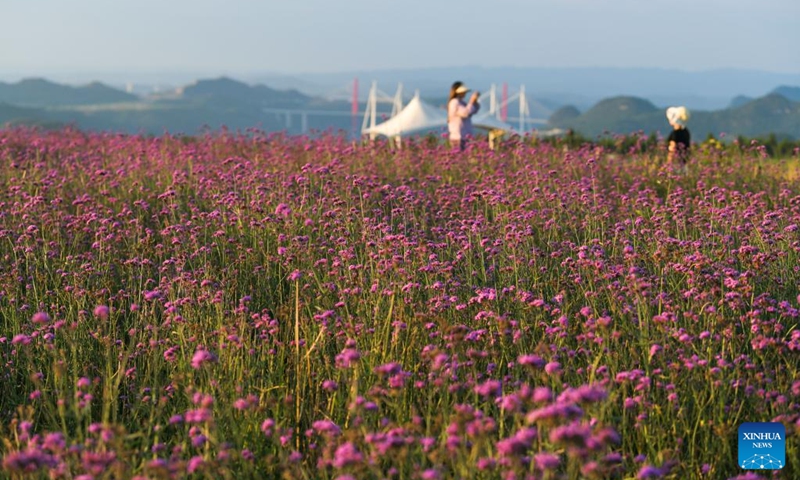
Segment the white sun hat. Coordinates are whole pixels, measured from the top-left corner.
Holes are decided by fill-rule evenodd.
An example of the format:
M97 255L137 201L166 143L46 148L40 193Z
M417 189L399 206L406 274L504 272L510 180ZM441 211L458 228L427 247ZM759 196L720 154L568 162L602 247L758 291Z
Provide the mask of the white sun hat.
M690 117L690 114L688 110L685 106L680 106L676 107L669 107L666 111L666 116L671 124L676 124L681 126L685 126Z

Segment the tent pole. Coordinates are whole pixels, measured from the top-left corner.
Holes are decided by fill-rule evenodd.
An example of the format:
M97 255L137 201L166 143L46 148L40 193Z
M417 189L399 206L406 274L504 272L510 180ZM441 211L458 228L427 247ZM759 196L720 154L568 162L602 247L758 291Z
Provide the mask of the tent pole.
M493 83L490 88L489 97L490 95L489 102L489 114L491 115L495 115L497 110L495 90L495 84Z
M393 105L392 117L398 114L403 108L402 103L402 98L403 84L398 82L398 87L394 98Z
M377 109L376 110L377 97L377 82L373 80L373 86L370 95L370 129L374 129L376 125ZM376 136L373 132L370 135L370 139L374 140Z
M373 92L375 88L374 82L368 93L367 100L365 105L364 116L362 122L362 126L361 130L362 132L367 129L370 121L371 106L372 102Z
M525 99L525 86L521 84L520 89L520 99L519 110L520 108L519 117L520 115L519 121L519 125L520 133L524 135L525 129L525 116L524 116L526 100Z

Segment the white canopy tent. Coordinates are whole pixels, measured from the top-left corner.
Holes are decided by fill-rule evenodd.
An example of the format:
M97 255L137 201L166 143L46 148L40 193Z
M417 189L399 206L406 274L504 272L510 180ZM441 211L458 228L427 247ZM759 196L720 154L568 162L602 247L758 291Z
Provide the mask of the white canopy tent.
M398 94L391 100L395 107L394 116L379 124L375 124L376 111L375 106L378 100L376 87L373 85L362 128L362 134L369 135L372 140L378 136L384 136L398 140L402 137L426 131L437 130L445 130L447 126L447 111L437 108L421 100L418 91L405 107L398 109ZM504 133L516 133L514 129L507 123L497 118L496 113L489 111L478 112L472 119L473 126L477 129L488 131L492 138Z
M372 139L376 136L381 135L388 137L398 137L412 134L424 131L445 127L447 124L446 112L438 109L422 101L417 93L412 99L401 111L391 118L373 127L364 128L361 133L369 135Z

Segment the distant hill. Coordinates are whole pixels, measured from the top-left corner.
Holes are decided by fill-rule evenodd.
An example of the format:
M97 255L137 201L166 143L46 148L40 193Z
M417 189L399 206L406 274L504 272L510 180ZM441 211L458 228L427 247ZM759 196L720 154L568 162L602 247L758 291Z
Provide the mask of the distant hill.
M585 112L573 118L555 117L550 120L551 126L557 128L571 129L589 135L598 135L607 132L630 133L653 125L653 120L660 110L647 100L635 97L622 96L602 100Z
M563 125L573 121L579 117L581 113L577 108L571 105L567 105L558 109L549 117L548 122L553 125Z
M0 102L0 126L21 125L52 126L58 124L48 118L47 113L39 109L21 107Z
M0 82L0 102L21 106L36 107L47 107L73 105L105 104L138 101L138 97L97 82L93 82L87 85L75 87L51 82L44 79L35 78L22 80L16 83L6 83Z
M224 127L232 131L256 128L265 131L287 131L295 134L306 130L351 129L351 117L322 116L301 118L298 113L287 118L286 110L304 109L349 111L349 104L310 97L293 90L281 91L262 85L253 86L225 77L197 81L172 93L140 98L95 82L83 87L71 87L39 79L24 80L15 84L0 84L0 98L9 98L5 102L0 99L0 124L55 125L72 124L87 130L114 131L133 133L160 134L166 132L196 134L206 129L217 130Z
M731 101L729 108L736 108L741 106L753 100L753 98L748 96L740 95L738 96L734 97Z
M16 124L51 125L73 124L82 129L155 134L166 132L194 134L206 129L218 129L224 126L231 130L259 129L265 131L284 131L295 134L316 130L341 130L351 132L360 126L361 117L352 118L349 101L306 95L295 90L279 90L263 85L250 85L228 77L196 81L170 94L137 97L96 82L79 87L66 86L41 79L29 79L12 84L0 83L0 125ZM732 135L759 136L771 134L800 139L800 100L800 87L780 86L768 95L756 98L740 95L735 97L728 108L716 110L691 109L689 127L695 140L722 133ZM666 135L670 128L665 118L664 107L637 96L613 96L588 105L583 104L584 97L573 97L581 106L537 103L534 95L529 93L532 117L549 119L547 128L572 129L589 137L608 133L659 132ZM445 105L446 99L439 94L430 101L435 105ZM379 114L388 113L389 105L379 104ZM514 117L513 106L508 113Z
M741 132L745 135L752 136L773 133L794 138L800 138L800 102L794 102L781 95L774 93L747 103L737 108L715 113L722 117L719 124L730 132Z
M794 86L780 86L773 90L771 93L779 94L792 101L800 102L800 87Z
M734 108L712 111L692 111L688 126L695 139L702 139L711 134L717 136L721 133L749 136L762 136L772 133L791 138L800 138L800 102L794 102L781 95L775 93L748 101ZM550 126L555 128L572 129L585 135L594 136L610 132L625 134L640 131L667 134L671 128L666 119L664 110L656 107L646 100L633 97L617 97L601 101L584 113L574 118L562 117L551 117Z
M630 121L633 118L649 114L659 109L649 101L644 99L626 96L608 98L601 101L582 115L581 118L590 121L604 121L617 123Z
M240 105L280 108L291 108L306 105L311 98L295 90L287 90L279 91L263 85L251 86L245 83L225 77L215 79L201 80L183 88L182 93L183 98L191 100L198 100L220 105L233 103Z

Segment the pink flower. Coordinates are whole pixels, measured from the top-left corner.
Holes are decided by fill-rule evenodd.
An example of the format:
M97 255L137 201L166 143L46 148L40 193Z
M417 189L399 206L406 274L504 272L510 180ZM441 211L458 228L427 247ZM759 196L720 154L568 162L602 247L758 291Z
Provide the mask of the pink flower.
M656 354L662 350L662 348L661 346L657 344L653 344L650 348L649 355L651 358L656 355Z
M299 271L299 270L295 270L289 274L288 279L290 281L295 281L299 280L302 276L302 272Z
M110 310L108 306L104 305L99 305L95 307L94 312L93 312L96 317L104 321L108 319Z
M553 397L552 391L547 387L538 386L534 388L532 396L532 401L535 403L545 403L551 401Z
M291 208L287 205L283 203L281 203L276 207L275 214L280 216L287 217L292 213L292 212Z
M533 354L526 355L522 355L518 357L518 363L521 365L525 365L532 366L538 368L542 368L547 363L540 356Z
M31 339L32 338L27 335L23 334L16 334L12 339L12 344L16 345L18 344L27 345L31 343Z
M335 357L335 363L337 367L342 368L349 368L353 366L361 357L360 352L353 348L346 348Z
M323 381L321 386L323 390L325 390L331 392L335 391L338 389L338 385L336 381L332 380L326 380L324 381Z
M191 363L192 368L198 369L202 368L205 364L217 362L217 357L210 352L206 350L202 349L198 349L194 354L192 358Z
M47 313L43 312L36 312L32 317L31 321L35 324L46 324L50 322L51 318Z
M352 442L345 442L336 449L332 463L333 466L340 469L348 466L357 464L363 462L363 456L357 448Z
M535 467L541 471L548 470L552 470L557 468L560 462L560 458L556 455L548 452L542 452L534 455L534 463Z
M660 469L651 465L644 465L639 471L636 477L639 480L649 479L656 478L661 478L665 473Z
M200 456L193 456L189 461L187 465L187 472L192 473L196 471L201 468L204 464L204 459Z
M262 422L262 423L260 428L263 434L268 437L272 435L275 422L273 419L267 419Z
M552 375L553 375L557 374L561 372L561 364L558 362L552 361L548 363L547 363L544 368L546 373Z
M322 435L331 436L338 436L341 432L340 427L333 422L329 420L319 420L312 423L313 430Z

